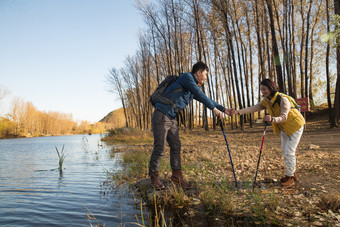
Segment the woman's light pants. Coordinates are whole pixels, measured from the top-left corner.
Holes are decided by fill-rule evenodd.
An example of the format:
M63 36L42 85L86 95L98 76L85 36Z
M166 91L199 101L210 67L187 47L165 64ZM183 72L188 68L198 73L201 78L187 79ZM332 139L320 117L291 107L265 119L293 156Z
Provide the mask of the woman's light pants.
M284 160L286 167L286 175L289 176L294 176L294 173L296 169L296 159L295 152L296 154L296 149L300 141L303 131L303 127L302 127L290 136L288 136L285 132L281 131L281 143L282 155L284 156Z

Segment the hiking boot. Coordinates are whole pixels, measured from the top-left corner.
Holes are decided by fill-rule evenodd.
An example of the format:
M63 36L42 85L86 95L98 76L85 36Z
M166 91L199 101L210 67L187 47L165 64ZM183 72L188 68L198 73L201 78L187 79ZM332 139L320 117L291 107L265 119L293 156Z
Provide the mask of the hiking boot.
M157 190L164 190L165 188L165 187L160 180L159 175L159 173L158 172L154 172L152 176L151 177L151 186L155 188Z
M286 176L280 179L281 184L282 183L286 182L287 181L289 177L287 176Z
M298 177L296 173L296 170L294 173L294 177L293 175L295 181L298 181Z
M186 189L187 189L191 188L189 183L183 179L183 176L181 170L176 170L172 172L171 181L180 186Z
M281 184L282 183L286 182L288 180L289 176L286 176L280 179ZM294 176L293 177L296 182L298 180L298 176L297 176L296 172L294 172Z
M282 184L282 186L289 187L287 186L292 186L294 184L295 180L294 181L294 176L286 176L283 182L281 182Z

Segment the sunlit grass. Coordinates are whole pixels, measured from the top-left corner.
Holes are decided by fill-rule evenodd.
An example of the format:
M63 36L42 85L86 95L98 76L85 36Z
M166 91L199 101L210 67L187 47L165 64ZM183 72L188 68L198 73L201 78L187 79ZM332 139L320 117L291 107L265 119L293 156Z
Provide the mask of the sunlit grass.
M265 190L260 190L258 191L252 192L250 191L247 196L250 202L250 210L255 220L256 221L260 223L268 223L270 214L274 212L276 208L279 204L279 200L277 196L273 193Z
M150 143L150 145L153 141L153 137L151 132L146 132L138 129L130 128L116 128L118 129L113 129L109 131L108 135L104 138L102 140L107 143L110 144L124 143L125 144L135 144Z
M228 214L232 214L234 205L231 197L232 193L226 183L221 182L221 184L211 184L201 185L199 188L200 192L199 197L208 215L212 215L217 216L221 213Z
M168 151L166 148L165 155L161 160L161 165L160 169L161 179L167 181L167 190L159 192L150 193L150 186L146 183L138 183L138 197L145 202L150 212L150 219L153 226L164 226L165 220L164 215L169 212L178 216L180 220L182 215L190 210L192 212L191 204L198 202L203 208L204 212L208 219L213 219L226 218L229 222L231 217L237 216L243 210L244 214L248 216L248 220L258 223L264 224L269 222L275 224L276 222L273 213L278 205L279 199L272 193L266 190L258 190L252 193L251 180L243 178L244 183L240 192L235 189L233 185L224 174L218 174L218 170L222 168L212 158L212 153L207 151L205 156L200 155L205 152L192 153L193 157L186 160L183 164L182 168L187 175L187 179L195 186L196 190L195 194L187 195L185 190L172 184L170 180L171 171L169 162ZM134 187L136 181L148 182L148 168L152 147L133 147L135 148L122 153L122 161L123 169L113 174L111 179L115 181L116 185L127 184ZM143 226L139 221L138 225ZM222 158L221 162L226 162Z
M111 173L112 179L116 185L129 184L127 185L133 184L139 179L148 178L149 164L150 159L151 151L147 149L146 150L142 149L138 150L126 151L122 153L122 159L123 169L112 174ZM169 161L166 157L161 160L160 172L162 173L170 171Z

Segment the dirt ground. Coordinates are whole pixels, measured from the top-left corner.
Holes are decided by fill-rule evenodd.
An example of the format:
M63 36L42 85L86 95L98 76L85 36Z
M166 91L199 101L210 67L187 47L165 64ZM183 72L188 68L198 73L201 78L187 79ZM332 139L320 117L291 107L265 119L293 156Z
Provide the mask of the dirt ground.
M280 178L285 176L285 167L281 151L280 135L275 136L271 126L267 127L257 179L256 193L252 195L252 185L256 169L263 133L264 123L257 123L251 128L247 124L244 130L225 128L225 132L232 157L239 187L238 192L232 187L223 197L229 196L228 210L234 226L262 225L266 223L273 226L340 226L340 128L330 129L326 111L320 111L307 116L306 126L296 153L298 181L291 187L281 187ZM185 178L199 189L203 185L220 184L226 181L228 185L234 185L234 178L224 137L220 129L205 131L199 127L193 130L181 131L180 135L182 146L182 166ZM187 223L187 226L225 226L231 224L218 218L206 222L207 213L203 206L204 200L202 193L193 193L189 191L184 191L189 204L200 204L199 206L190 205L183 215L180 223ZM129 150L143 151L152 152L152 142L143 144L127 146ZM170 184L171 170L159 173L163 183ZM169 148L167 148L163 159L169 160ZM140 181L149 183L149 179L146 174ZM254 198L254 195L259 195L263 198ZM248 222L255 219L255 222Z
M340 193L340 128L330 129L328 121L323 116L323 119L308 121L307 122L305 129L296 153L297 161L297 171L299 179L295 187L308 189L315 188L314 191L318 191L326 193ZM262 124L255 124L253 128L247 128L242 132L227 131L228 134L235 139L240 140L245 137L249 137L248 140L254 146L260 147L261 143L263 128ZM262 152L262 158L266 156L266 150L275 148L276 149L280 148L280 136L276 136L274 135L271 127L268 127ZM254 144L252 138L256 141Z
M281 177L285 176L285 166L281 153L280 136L275 136L271 126L267 127L257 179L257 183L261 186L257 188L259 194L263 194L264 198L262 204L269 203L266 218L270 224L273 220L280 225L291 226L340 226L340 128L330 129L326 114L318 116L313 115L307 122L304 132L296 153L298 181L291 187L287 188L281 186L279 181ZM225 141L220 129L207 131L200 129L195 129L189 132L181 132L183 159L183 166L201 165L197 163L209 163L209 165L202 164L202 175L185 167L187 180L194 182L204 182L229 180L231 186L234 180ZM260 210L264 207L255 208L254 201L249 200L250 189L249 184L254 178L264 127L263 123L258 123L251 128L247 124L244 130L226 128L225 131L229 147L231 152L235 170L240 189L238 195L232 195L231 201L233 205L232 212L234 216L243 217L256 215L256 209ZM269 197L274 196L279 203L274 205ZM171 173L164 173L164 179L170 178ZM236 223L241 226L246 224L240 220ZM219 226L220 222L210 223L210 225ZM253 207L252 211L248 211L250 207Z
M267 127L257 179L261 193L273 192L280 201L278 205L270 218L278 220L280 225L291 226L340 226L340 128L330 129L326 115L308 120L304 132L296 153L298 181L291 187L285 188L280 185L279 181L285 174L284 162L281 153L280 136L275 136L271 127ZM234 213L242 216L246 215L249 204L243 204L248 199L245 195L248 189L242 185L254 177L257 162L264 128L263 123L258 123L252 128L246 126L244 130L236 129L225 129L226 134L241 192L233 202L237 204ZM194 158L196 152L201 158L203 154L212 153L204 159L212 162L216 166L213 170L206 169L207 173L212 170L212 174L208 174L204 180L216 178L221 172L220 176L227 177L232 181L233 177L226 147L224 142L224 151L220 143L224 138L220 130L205 132L201 130L194 130L189 133L183 133L182 147L184 164ZM221 152L225 152L224 163L219 161L222 154ZM189 178L193 175L188 172Z

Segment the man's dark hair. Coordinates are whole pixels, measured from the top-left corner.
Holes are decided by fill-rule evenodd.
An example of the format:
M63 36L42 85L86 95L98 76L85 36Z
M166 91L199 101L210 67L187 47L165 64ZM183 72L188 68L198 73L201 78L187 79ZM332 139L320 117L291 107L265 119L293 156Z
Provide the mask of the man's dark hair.
M274 96L277 91L278 93L279 89L279 88L277 84L270 79L267 78L267 79L262 80L260 84L261 85L268 87L271 92L271 96Z
M205 70L209 71L209 70L208 66L204 63L200 61L196 63L195 63L192 68L192 72L190 73L194 74L198 71L203 71Z

